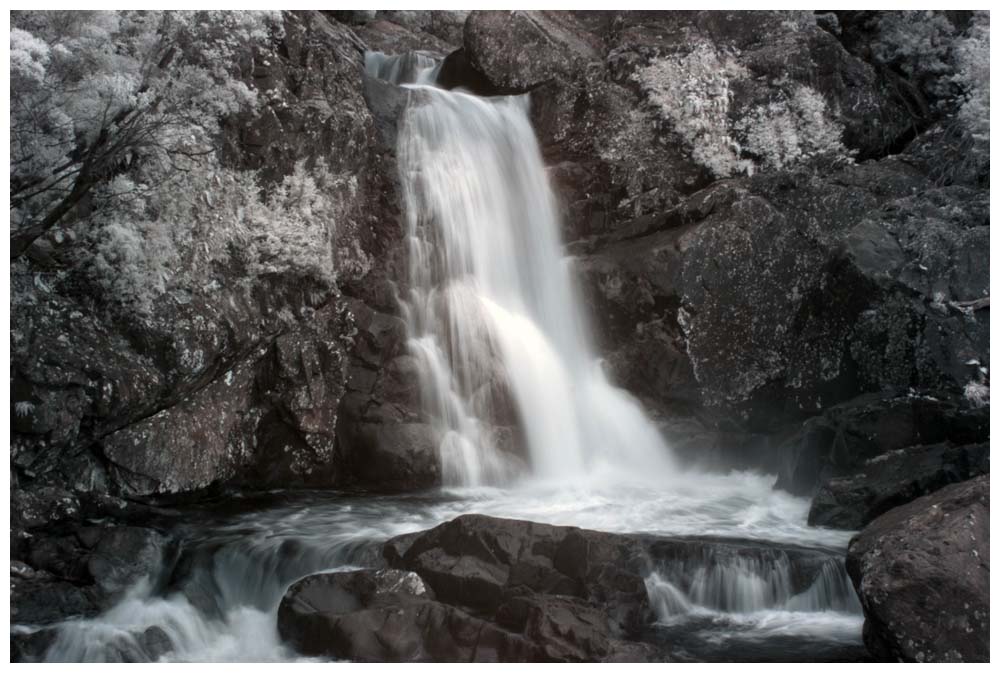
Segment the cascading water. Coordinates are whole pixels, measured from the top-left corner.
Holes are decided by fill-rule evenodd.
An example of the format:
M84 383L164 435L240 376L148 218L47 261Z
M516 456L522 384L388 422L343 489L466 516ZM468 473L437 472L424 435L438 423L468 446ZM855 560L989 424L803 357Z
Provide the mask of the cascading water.
M529 121L527 96L486 99L432 87L440 64L422 53L397 56L369 53L365 58L368 75L409 87L410 100L398 133L398 156L410 249L408 291L401 302L413 353L419 359L426 412L438 423L444 482L460 487L394 497L350 497L336 493L273 494L226 514L209 516L198 509L181 514L169 530L182 551L102 615L51 625L16 624L18 633L55 632L46 659L74 661L159 660L259 660L295 658L277 634L276 613L281 596L294 580L315 572L376 564L381 543L391 536L423 530L470 512L618 532L646 533L671 540L647 580L647 591L658 620L649 639L660 638L673 658L767 660L861 657L861 615L841 562L850 533L806 526L808 501L772 489L773 477L748 472L715 474L682 469L636 402L607 382L598 365L573 281L571 263L562 252L555 202Z
M663 475L671 469L670 451L635 401L606 381L588 338L589 331L575 291L570 265L561 248L557 208L528 115L528 96L485 98L421 85L405 115L399 137L399 164L406 205L410 251L410 292L404 307L413 350L421 361L426 405L442 431L441 458L446 482L464 486L504 482L518 466L493 433L497 419L516 415L532 475L544 479L572 479L606 465Z

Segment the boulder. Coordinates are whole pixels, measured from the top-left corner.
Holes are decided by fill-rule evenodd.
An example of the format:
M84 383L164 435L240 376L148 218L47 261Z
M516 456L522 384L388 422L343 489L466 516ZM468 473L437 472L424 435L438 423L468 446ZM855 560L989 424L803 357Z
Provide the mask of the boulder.
M883 661L958 662L989 662L989 475L984 475L975 479L948 486L881 515L850 542L847 558L847 567L865 612L864 641L872 655Z
M950 484L967 480L989 472L989 444L977 444L953 446L949 442L926 446L917 446L894 450L867 460L856 473L845 477L833 478L824 483L812 501L808 519L809 524L846 529L859 529L883 513Z
M435 592L439 599L475 610L494 614L509 599L523 592L572 596L601 606L607 616L611 633L623 636L635 635L651 616L643 578L647 556L640 541L626 536L477 515L465 515L435 528L412 540L402 554L392 542L387 543L387 559L398 567L417 572Z
M115 526L98 530L82 529L77 535L88 542L96 537L87 560L87 569L102 597L102 605L109 607L119 600L124 593L145 577L155 582L164 562L168 540L163 534L151 529L132 526Z
M564 12L509 11L474 11L467 18L464 29L464 48L474 66L488 78L493 85L510 92L525 92L557 77L574 78L591 66L601 68L603 58L603 46L598 38L579 24L571 14Z
M366 571L347 573L332 573L310 576L293 585L282 600L278 613L278 628L283 638L304 654L333 657L366 662L436 661L487 661L499 659L498 650L511 655L511 659L533 659L524 641L460 609L433 600L433 595L415 573L396 570Z
M429 531L396 537L386 543L382 552L394 570L370 570L309 576L291 587L282 601L277 620L282 637L302 653L365 661L643 661L664 657L635 639L652 617L641 573L643 542L638 538L468 514Z

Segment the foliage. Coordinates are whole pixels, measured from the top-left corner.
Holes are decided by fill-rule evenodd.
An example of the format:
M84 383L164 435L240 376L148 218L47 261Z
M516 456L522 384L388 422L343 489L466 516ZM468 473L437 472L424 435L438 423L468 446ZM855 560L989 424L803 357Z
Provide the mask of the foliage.
M739 115L733 109L733 84L751 76L736 60L736 54L718 50L703 41L685 56L672 55L655 59L634 75L652 102L689 147L694 160L719 178L753 172L760 168L778 169L806 163L851 161L851 154L841 141L843 129L830 115L824 98L811 87L784 82L776 83L772 101Z
M986 384L974 381L970 381L964 388L964 395L974 407L979 408L990 405L990 387Z
M331 174L321 162L310 170L300 161L291 175L262 195L256 174L212 165L179 173L168 183L169 187L145 193L143 197L106 200L112 205L92 215L88 245L80 264L109 297L145 315L152 311L156 298L173 289L212 291L233 275L220 272L234 266L241 269L240 282L252 282L256 277L276 273L295 273L332 287L334 280L334 209ZM125 193L142 193L128 178L120 177L102 189L120 189Z
M12 123L11 144L12 247L24 248L49 229L57 241L69 235L79 242L68 259L111 301L145 316L152 312L157 298L168 292L212 292L225 282L252 282L254 278L273 273L295 273L331 288L334 282L334 197L340 184L321 160L311 167L300 162L281 183L263 186L256 173L223 165L218 152L222 119L235 114L254 114L259 104L257 92L240 78L241 62L246 69L254 47L282 33L278 13L194 11L51 12L14 12L11 33Z
M736 61L732 54L718 51L710 45L702 42L686 55L671 55L655 59L650 64L632 75L691 150L693 159L717 177L725 177L750 170L750 162L741 158L740 146L729 134L729 116L731 97L730 83L733 79L746 76L746 72Z
M18 255L34 240L79 205L95 186L112 180L137 162L173 167L181 158L192 159L210 154L221 117L257 106L256 94L234 74L235 57L250 43L266 39L280 24L275 15L255 12L29 11L11 13L11 48L11 197L12 253Z
M745 138L745 149L757 158L766 168L781 169L806 161L826 161L835 163L847 160L852 154L842 143L842 129L830 119L824 97L809 87L798 85L791 96L784 96L765 106L758 106L735 124L736 128Z
M872 46L872 54L877 61L895 67L912 79L918 81L924 89L936 96L946 96L950 93L951 49L955 39L956 29L942 11L909 11L879 12L875 18L877 38Z
M916 82L941 112L949 114L957 113L958 119L977 140L988 139L989 83L989 11L974 11L970 24L961 31L944 10L884 12L879 13L875 21L876 36L872 48L873 55L879 62L896 68Z
M978 150L983 151L988 155L989 149L990 66L989 51L989 11L980 11L975 13L972 23L967 33L955 46L955 70L952 80L961 90L961 106L957 114L959 120L975 141Z

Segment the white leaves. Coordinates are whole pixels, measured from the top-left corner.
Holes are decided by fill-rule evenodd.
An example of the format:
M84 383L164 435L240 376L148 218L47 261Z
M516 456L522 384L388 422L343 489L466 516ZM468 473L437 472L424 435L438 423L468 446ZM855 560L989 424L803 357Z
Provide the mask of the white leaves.
M741 158L739 145L729 134L728 116L732 95L730 81L747 76L746 70L734 59L735 53L719 52L710 44L702 41L689 54L682 56L674 55L656 59L633 75L662 114L690 147L694 160L707 168L717 177L726 177L750 170L750 162Z
M16 81L18 77L40 82L44 79L50 51L47 44L27 31L12 27L10 33L10 55L11 77Z
M108 297L143 314L151 314L158 298L171 290L196 291L212 294L222 287L215 275L220 268L232 268L236 260L246 280L268 273L291 273L306 276L328 286L336 279L332 235L336 204L332 177L322 163L310 170L301 161L293 172L263 196L255 173L234 171L214 164L194 167L189 171L172 177L150 194L143 211L115 209L103 215L92 235L99 254L89 262L92 278L108 292Z
M11 127L11 178L13 185L38 185L16 209L15 226L23 226L34 218L44 217L48 209L71 185L79 166L68 160L100 144L102 148L114 148L113 154L101 153L102 160L130 168L145 163L145 170L178 162L177 154L192 158L210 152L222 118L257 106L256 92L234 76L237 55L249 52L251 45L280 29L280 13L119 11L101 12L28 11L11 13L12 86ZM104 190L105 198L114 199L122 193L117 190Z
M990 71L989 12L981 11L975 13L968 35L956 45L956 70L953 80L963 89L965 100L957 115L984 152L988 152L989 148Z
M790 97L783 97L766 106L759 106L736 123L735 129L745 137L745 149L757 157L766 168L779 169L822 157L831 162L849 161L852 153L842 144L842 125L829 116L824 98L812 88L799 85Z
M990 401L990 389L988 385L974 381L970 381L964 388L964 395L974 407L979 408L989 405Z
M717 177L727 177L742 173L753 174L757 166L745 154L754 155L765 168L782 168L819 157L846 162L852 155L842 143L842 126L829 115L824 98L811 87L799 85L794 87L787 81L776 82L775 100L767 105L759 105L736 122L731 122L732 83L749 77L749 73L736 61L737 52L720 51L704 41L685 56L670 56L654 60L634 75L649 97L690 148L693 159L710 170Z

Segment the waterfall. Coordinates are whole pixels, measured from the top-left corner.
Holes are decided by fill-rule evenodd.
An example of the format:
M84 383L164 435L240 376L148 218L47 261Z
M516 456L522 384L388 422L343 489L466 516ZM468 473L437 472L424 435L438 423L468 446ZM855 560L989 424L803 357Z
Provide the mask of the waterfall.
M439 426L442 472L446 485L501 484L516 475L526 460L532 477L564 480L609 467L641 474L669 474L672 458L660 435L635 400L606 381L589 338L589 329L574 284L572 267L562 248L557 206L528 116L530 101L528 95L486 98L421 84L434 74L432 65L409 71L411 97L398 133L398 160L406 211L409 248L409 292L402 302L412 351L419 360L425 409ZM398 79L407 69L399 57L368 57L372 73L387 72Z

